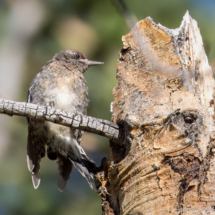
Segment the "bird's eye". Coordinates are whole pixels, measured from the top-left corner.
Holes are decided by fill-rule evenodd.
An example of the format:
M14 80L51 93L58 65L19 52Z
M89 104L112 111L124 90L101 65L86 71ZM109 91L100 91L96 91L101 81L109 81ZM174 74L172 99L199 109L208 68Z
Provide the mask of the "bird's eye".
M81 57L80 54L76 54L76 58L79 59Z

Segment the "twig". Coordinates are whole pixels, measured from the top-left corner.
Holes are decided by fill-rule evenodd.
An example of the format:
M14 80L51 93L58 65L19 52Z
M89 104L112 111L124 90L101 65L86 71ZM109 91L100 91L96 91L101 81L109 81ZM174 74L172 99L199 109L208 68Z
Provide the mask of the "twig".
M55 109L49 106L43 106L30 103L22 102L17 102L8 100L0 99L0 114L5 114L11 116L15 115L33 118L38 119L42 119L51 122L69 127L74 128L85 131L103 136L115 142L120 143L119 133L119 129L118 125L114 123L107 120L99 119L93 117L87 116L77 113L72 113L64 111L59 109Z
M137 23L137 19L135 15L131 13L132 12L128 9L127 5L122 1L124 0L111 0L112 2L119 11L123 16L127 25L128 25L131 30L136 23Z

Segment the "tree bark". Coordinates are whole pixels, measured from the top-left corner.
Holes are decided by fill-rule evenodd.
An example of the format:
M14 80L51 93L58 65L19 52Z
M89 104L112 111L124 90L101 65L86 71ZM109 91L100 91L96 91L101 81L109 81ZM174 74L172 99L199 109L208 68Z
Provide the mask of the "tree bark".
M121 143L121 139L119 135L119 126L114 123L107 120L100 119L84 115L81 113L72 113L58 109L48 106L43 106L30 103L22 102L17 102L8 100L0 99L0 114L5 114L11 116L15 115L20 116L29 117L37 119L41 119L58 124L88 132L100 135L120 144Z
M122 37L123 45L117 65L117 75L118 85L114 88L113 117L113 122L119 125L122 144L110 141L111 151L111 165L105 169L102 180L103 188L101 194L102 198L103 214L121 215L162 214L198 214L215 213L215 160L213 154L215 151L214 102L213 96L214 84L213 74L204 50L201 36L196 22L187 11L179 28L172 30L154 23L150 17L138 22L129 34Z

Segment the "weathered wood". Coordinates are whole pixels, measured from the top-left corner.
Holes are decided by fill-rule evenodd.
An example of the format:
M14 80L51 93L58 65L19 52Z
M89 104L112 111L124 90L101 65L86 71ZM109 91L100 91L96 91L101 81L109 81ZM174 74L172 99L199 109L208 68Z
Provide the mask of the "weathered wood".
M215 159L213 154L215 150L214 101L213 97L214 91L214 82L213 75L204 50L201 36L196 21L191 18L188 11L184 17L180 27L174 30L169 29L153 22L151 18L139 21L129 34L123 37L123 48L120 53L120 58L117 65L117 75L118 83L114 90L113 115L113 122L119 124L122 128L123 145L116 144L111 141L111 164L104 174L104 188L106 192L102 195L104 204L103 209L103 214L113 214L117 215L140 214L204 214L204 211L214 211L215 199Z
M85 131L103 136L115 142L120 143L119 132L119 126L114 123L107 120L99 119L92 117L86 116L79 113L71 113L50 107L37 105L36 104L21 102L16 102L8 100L0 99L0 114L6 114L11 116L15 115L29 117L37 119L43 119L51 122L69 127L76 128Z

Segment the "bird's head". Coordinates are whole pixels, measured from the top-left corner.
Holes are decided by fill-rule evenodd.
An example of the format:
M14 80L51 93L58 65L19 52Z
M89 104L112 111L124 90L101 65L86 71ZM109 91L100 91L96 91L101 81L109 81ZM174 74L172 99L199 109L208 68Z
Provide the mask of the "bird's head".
M74 66L80 70L83 73L87 70L89 66L100 65L100 64L104 64L103 62L93 61L88 60L85 55L85 54L79 51L73 50L63 50L59 52L54 55L53 60L60 61L62 61L70 64Z

